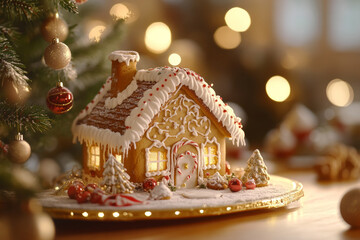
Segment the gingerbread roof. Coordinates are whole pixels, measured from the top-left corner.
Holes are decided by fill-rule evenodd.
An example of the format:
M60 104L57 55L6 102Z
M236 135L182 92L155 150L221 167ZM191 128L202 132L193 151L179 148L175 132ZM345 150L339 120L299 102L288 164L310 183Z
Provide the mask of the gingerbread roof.
M130 147L131 143L135 143L141 139L156 114L160 111L162 106L169 100L171 93L175 92L178 87L184 86L193 91L221 124L230 134L234 143L245 145L243 132L240 118L236 117L232 109L226 104L222 100L215 92L210 85L206 83L202 77L191 70L183 68L160 67L151 69L139 70L132 81L127 87L115 97L110 93L112 78L108 79L95 97L77 117L73 123L72 130L74 138L74 143L77 139L81 142L85 142L89 144L102 144L114 149L122 149L125 153Z

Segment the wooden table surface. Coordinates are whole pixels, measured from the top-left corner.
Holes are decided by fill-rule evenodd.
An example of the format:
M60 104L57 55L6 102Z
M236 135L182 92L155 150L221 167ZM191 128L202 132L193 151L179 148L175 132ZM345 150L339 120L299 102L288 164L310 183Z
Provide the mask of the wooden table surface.
M305 195L300 201L293 203L286 207L278 209L253 211L219 216L177 220L173 220L125 222L89 222L66 220L56 220L56 239L74 239L78 240L99 239L109 240L114 239L144 239L148 240L193 239L252 239L256 240L265 239L323 239L327 240L336 239L360 239L360 229L351 229L342 219L339 212L339 204L342 197L349 189L360 186L360 181L322 184L318 183L314 172L308 171L280 171L275 174L299 181L303 184Z

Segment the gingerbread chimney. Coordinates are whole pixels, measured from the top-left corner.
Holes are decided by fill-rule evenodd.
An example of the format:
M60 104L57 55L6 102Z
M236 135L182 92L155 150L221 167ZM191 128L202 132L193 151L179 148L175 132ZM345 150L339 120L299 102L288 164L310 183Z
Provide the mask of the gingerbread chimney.
M112 82L111 91L115 94L124 90L131 82L137 71L136 69L136 65L140 58L138 53L134 51L114 51L109 55L109 59L112 61L112 68L111 72Z

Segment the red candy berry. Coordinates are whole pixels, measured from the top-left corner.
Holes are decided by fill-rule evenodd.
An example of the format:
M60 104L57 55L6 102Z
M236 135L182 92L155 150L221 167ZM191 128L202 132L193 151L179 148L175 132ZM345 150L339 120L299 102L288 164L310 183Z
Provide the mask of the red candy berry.
M256 185L255 181L253 180L255 179L252 179L248 180L245 184L246 188L249 189L255 189Z
M90 202L93 203L97 203L102 204L102 198L104 194L105 196L105 192L99 188L96 188L92 193L91 191L91 195Z
M153 178L148 178L144 180L143 184L143 188L145 191L149 191L153 189L154 189L157 184L157 181Z
M77 184L73 184L71 185L70 185L67 191L69 198L74 199L76 199L77 194L78 194L84 191L83 185Z
M91 193L87 191L83 191L76 195L76 199L78 203L84 203L89 201L91 197Z
M231 191L233 192L237 192L241 190L242 188L242 183L239 179L235 178L232 178L229 182L228 186Z

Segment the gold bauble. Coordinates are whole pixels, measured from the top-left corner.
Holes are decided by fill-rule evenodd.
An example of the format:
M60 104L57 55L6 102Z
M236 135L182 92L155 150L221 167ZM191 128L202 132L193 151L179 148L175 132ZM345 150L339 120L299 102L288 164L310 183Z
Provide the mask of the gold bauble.
M13 208L7 209L0 213L0 224L1 228L0 237L1 239L12 240L53 240L55 237L55 227L54 223L49 215L41 211L32 212L22 210L22 206L19 206L18 209L13 209L17 206L14 206Z
M25 102L28 98L30 94L30 91L28 86L22 85L17 86L13 81L8 80L4 80L3 83L1 90L2 94L8 102L13 104L17 103L21 103Z
M360 200L359 202L360 196L360 188L356 188L347 192L343 197L340 203L340 212L345 222L346 222L350 225L355 228L360 228Z
M67 45L61 42L56 38L52 42L45 50L44 54L44 58L45 62L49 67L54 69L57 70L64 68L67 66L71 59L71 52Z
M44 22L41 27L41 33L45 41L50 42L55 38L58 38L60 42L64 41L67 38L68 34L68 26L66 22L62 19L60 18L58 14L53 15L55 16L51 16L47 18Z
M15 162L16 163L22 163L26 162L29 158L31 154L31 148L29 144L25 141L23 139L23 134L22 136L19 132L18 135L15 136L15 141L14 141L9 144L8 155L11 161Z

